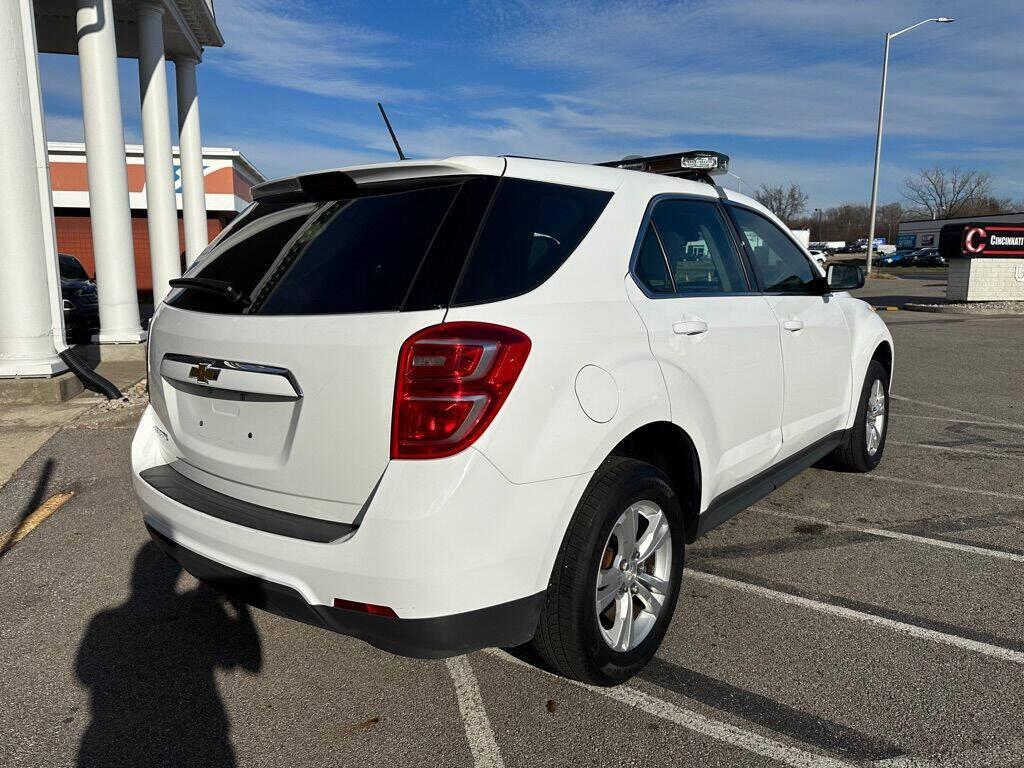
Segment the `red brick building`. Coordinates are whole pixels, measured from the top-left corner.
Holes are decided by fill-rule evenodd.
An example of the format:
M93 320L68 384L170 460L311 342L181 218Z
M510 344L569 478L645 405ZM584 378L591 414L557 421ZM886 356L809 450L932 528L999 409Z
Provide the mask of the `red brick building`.
M80 260L90 274L94 274L94 264L85 147L82 143L49 142L48 147L58 252L72 254ZM203 147L204 180L208 231L210 240L251 201L250 188L265 178L239 151L232 149ZM152 289L152 276L150 264L143 149L140 145L126 145L127 168L137 290L148 295ZM185 249L183 228L180 171L178 163L178 147L173 147L180 251Z

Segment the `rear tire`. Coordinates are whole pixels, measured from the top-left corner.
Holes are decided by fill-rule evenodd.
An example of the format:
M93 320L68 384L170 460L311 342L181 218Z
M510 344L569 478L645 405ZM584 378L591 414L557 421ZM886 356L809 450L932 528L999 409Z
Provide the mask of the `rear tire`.
M624 682L641 670L659 648L674 612L684 561L684 530L682 510L668 477L658 468L645 462L612 456L599 467L578 505L555 563L533 643L542 660L562 675L587 683L608 686Z
M889 377L884 367L876 360L872 360L868 367L853 426L848 433L845 441L832 456L838 468L853 472L864 473L872 471L880 462L884 452L889 420Z

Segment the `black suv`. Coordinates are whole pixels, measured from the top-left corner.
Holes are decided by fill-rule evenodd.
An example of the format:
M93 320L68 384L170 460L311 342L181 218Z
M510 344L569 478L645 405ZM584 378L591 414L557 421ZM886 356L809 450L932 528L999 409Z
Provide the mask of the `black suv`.
M942 267L947 266L947 262L945 258L940 255L939 248L935 247L926 247L912 253L904 259L907 265L918 267Z
M98 296L95 284L77 258L68 254L59 254L59 266L63 309L66 335L69 340L81 340L88 341L91 334L99 331Z

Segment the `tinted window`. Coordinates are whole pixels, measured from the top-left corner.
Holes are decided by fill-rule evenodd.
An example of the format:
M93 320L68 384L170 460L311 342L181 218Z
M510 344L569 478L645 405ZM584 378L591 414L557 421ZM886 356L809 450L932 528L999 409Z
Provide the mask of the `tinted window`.
M88 280L88 275L84 268L76 258L68 255L59 254L59 270L61 278L72 280Z
M637 279L652 292L672 294L674 290L666 263L664 254L659 243L653 227L649 227L638 254L635 272Z
M265 315L323 314L392 311L400 309L414 277L459 189L459 184L448 185L328 203L310 219L255 292L252 311Z
M749 290L741 260L734 248L724 221L716 203L677 199L668 199L657 203L652 214L652 223L661 241L677 294L688 295L707 293L728 293L745 292Z
M447 307L472 244L498 183L498 177L476 177L465 181L434 240L406 298L401 310L412 311Z
M810 284L819 282L819 276L798 246L772 222L760 215L741 208L731 208L732 212L751 252L753 264L761 279L766 291L791 292L805 292Z
M504 179L500 184L458 289L455 303L463 305L493 301L520 295L537 288L560 267L578 246L606 206L612 193L518 179Z
M229 282L247 296L251 294L285 246L299 230L316 208L313 204L294 205L261 203L244 212L204 253L186 275ZM191 290L180 290L172 293L167 300L169 305L196 311L222 313L241 313L244 306L212 294Z

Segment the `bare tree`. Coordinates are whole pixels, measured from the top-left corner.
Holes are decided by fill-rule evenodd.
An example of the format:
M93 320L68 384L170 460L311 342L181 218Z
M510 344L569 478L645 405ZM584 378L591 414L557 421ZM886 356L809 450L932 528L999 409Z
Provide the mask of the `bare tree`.
M942 219L956 216L975 206L978 201L987 198L991 198L990 192L992 177L990 173L973 170L963 170L957 167L948 168L937 166L917 172L916 176L906 178L904 182L904 196L921 215L934 219Z
M808 197L797 183L790 182L789 186L761 184L755 195L757 200L788 225L800 214L806 209Z

